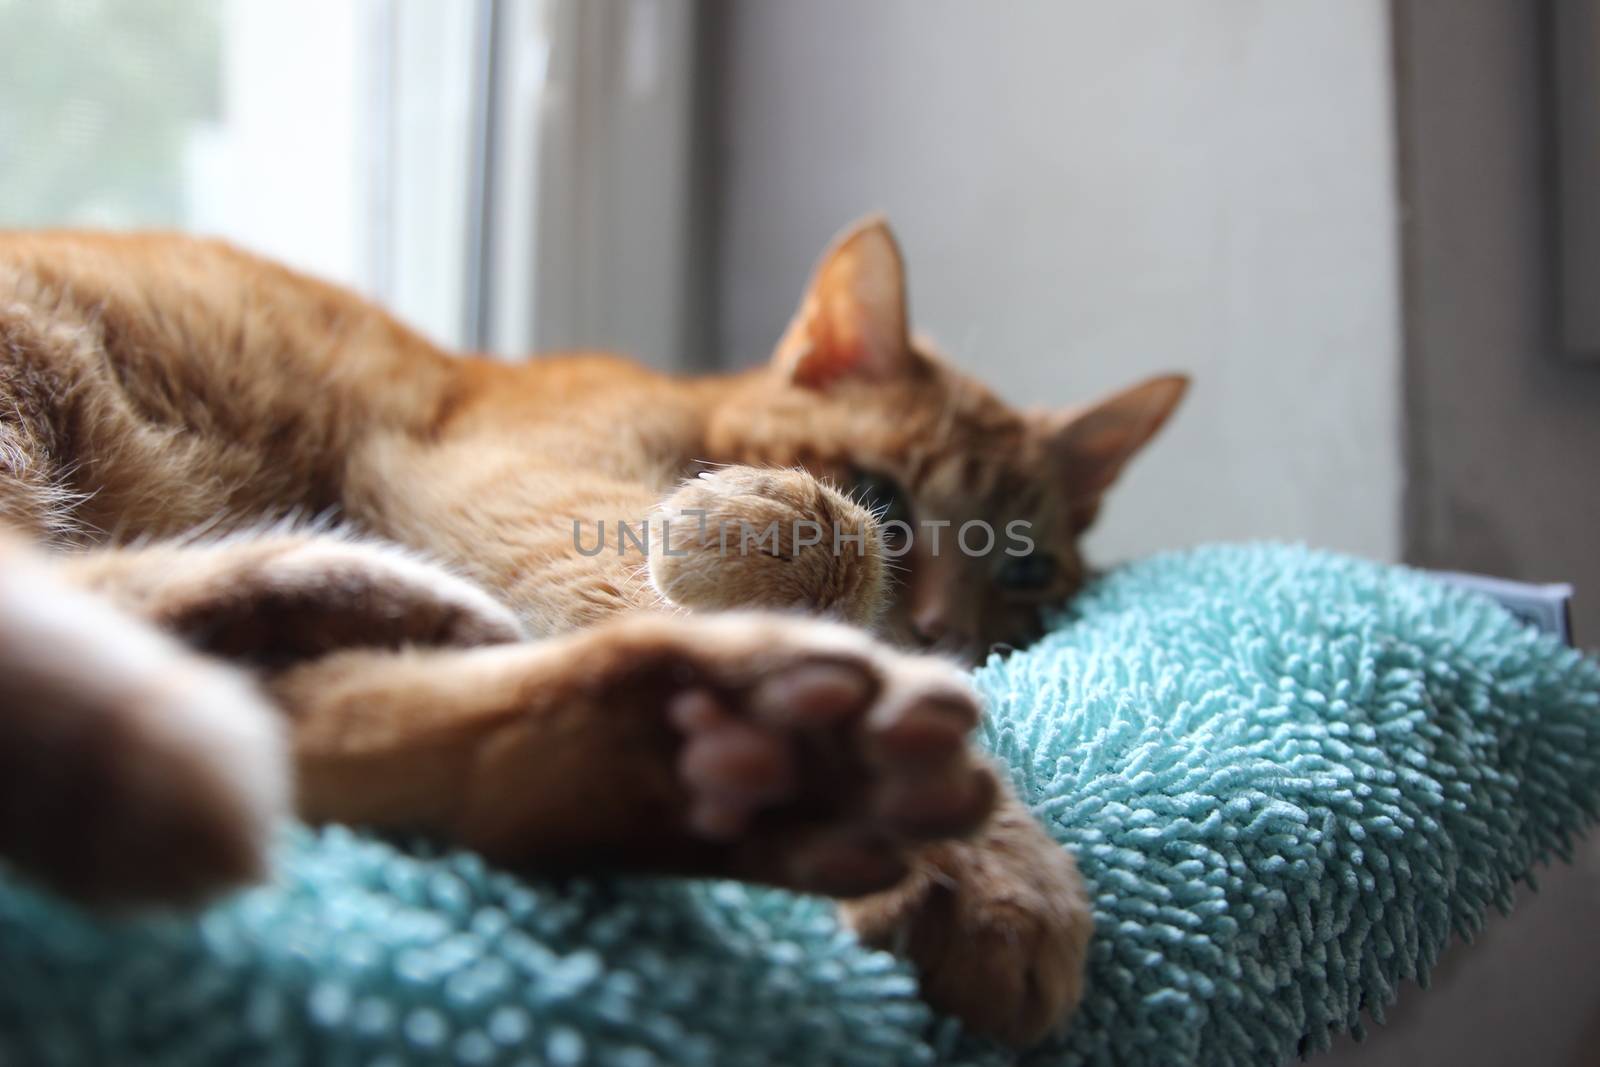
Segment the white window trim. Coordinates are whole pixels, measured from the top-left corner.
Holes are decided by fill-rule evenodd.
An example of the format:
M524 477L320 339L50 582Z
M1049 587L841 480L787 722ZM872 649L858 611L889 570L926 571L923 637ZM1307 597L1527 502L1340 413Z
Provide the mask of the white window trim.
M487 268L469 314L478 325L475 345L503 353L579 348L619 349L665 369L687 365L693 89L694 7L683 0L621 0L615 4L575 0L479 0L493 41L483 191L483 242L475 251Z

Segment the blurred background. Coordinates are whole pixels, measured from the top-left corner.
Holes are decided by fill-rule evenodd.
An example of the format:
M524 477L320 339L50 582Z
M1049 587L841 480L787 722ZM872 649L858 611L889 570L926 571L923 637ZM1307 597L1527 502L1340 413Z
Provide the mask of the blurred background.
M1598 0L1010 0L1006 4L929 0L0 0L0 225L164 226L222 235L368 293L438 341L516 357L559 346L618 347L666 369L732 369L766 358L829 236L865 211L887 210L907 251L914 323L1014 402L1071 404L1161 370L1187 370L1197 385L1169 432L1133 467L1090 542L1102 562L1208 539L1283 538L1428 566L1578 584L1574 624L1581 645L1600 640L1600 299L1600 96ZM1443 973L1429 997L1403 997L1398 1023L1342 1056L1359 1063L1600 1063L1600 861L1593 850Z
M914 322L1013 401L1068 404L1168 368L1191 372L1197 387L1170 431L1136 466L1090 542L1103 561L1210 538L1287 537L1376 557L1527 579L1576 581L1579 640L1600 641L1600 501L1600 333L1568 345L1558 308L1564 251L1558 230L1563 98L1600 101L1600 82L1559 83L1561 20L1592 0L1081 2L615 0L0 0L0 225L172 226L225 236L368 293L441 342L514 356L566 346L621 348L660 366L703 371L764 359L793 309L813 261L835 231L867 210L887 210L907 250Z

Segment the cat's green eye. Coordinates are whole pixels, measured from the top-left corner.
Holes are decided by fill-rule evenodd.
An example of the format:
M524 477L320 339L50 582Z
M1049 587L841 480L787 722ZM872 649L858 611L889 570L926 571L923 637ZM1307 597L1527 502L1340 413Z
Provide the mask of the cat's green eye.
M894 480L884 475L869 471L857 470L855 474L852 494L859 503L873 512L880 523L899 522L909 524L912 520L910 501L904 489ZM898 531L902 536L905 531Z
M1019 592L1035 592L1049 587L1056 577L1057 559L1047 553L1032 553L1028 555L1006 559L996 574L996 582L1003 590Z

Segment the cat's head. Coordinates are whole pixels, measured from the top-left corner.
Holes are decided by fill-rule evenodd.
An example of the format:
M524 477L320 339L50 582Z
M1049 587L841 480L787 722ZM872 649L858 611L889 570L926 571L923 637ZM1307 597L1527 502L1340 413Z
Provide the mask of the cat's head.
M904 266L895 240L883 219L870 218L847 230L827 251L769 365L754 374L712 421L713 451L746 463L805 467L879 510L898 558L893 602L883 627L892 638L973 659L997 645L1021 645L1039 635L1042 609L1063 603L1082 586L1088 573L1077 542L1100 510L1103 496L1130 460L1164 424L1184 394L1189 380L1180 374L1153 378L1089 405L1063 410L1015 410L973 379L953 368L909 330Z

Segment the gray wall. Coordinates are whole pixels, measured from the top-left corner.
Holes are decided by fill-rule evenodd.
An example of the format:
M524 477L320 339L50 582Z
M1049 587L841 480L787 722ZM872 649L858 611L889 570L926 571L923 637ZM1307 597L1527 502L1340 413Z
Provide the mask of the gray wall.
M1548 46L1540 35L1545 6L1520 0L1431 1L1401 4L1397 10L1400 112L1404 151L1408 312L1406 435L1408 483L1404 554L1417 563L1540 580L1569 579L1579 586L1574 622L1580 644L1600 648L1600 364L1576 362L1558 354L1550 131Z
M1209 4L928 0L808 0L804 3L713 3L706 9L715 207L714 350L734 365L764 357L792 311L813 260L834 230L866 210L887 209L908 252L913 321L1015 402L1077 402L1155 371L1186 369L1198 384L1174 425L1128 475L1090 544L1101 561L1208 539L1279 536L1391 559L1400 551L1399 314L1387 7L1378 0L1226 0Z
M1186 368L1198 378L1190 406L1119 491L1092 545L1103 560L1208 538L1289 537L1366 554L1532 579L1575 579L1579 640L1600 645L1600 372L1555 355L1541 5L1522 0L1401 0L1394 12L1377 0L967 4L958 0L811 0L805 3L711 3L706 10L709 219L715 226L709 348L735 365L762 357L786 321L814 257L833 230L863 210L887 208L909 253L914 320L1016 401L1074 400L1155 370ZM1521 1063L1573 1067L1600 1062L1600 842L1587 843L1472 946L1449 954L1428 995L1406 987L1389 1025L1319 1061L1376 1067ZM1404 278L1399 247L1397 191L1404 202Z
M1600 646L1600 370L1557 355L1549 107L1549 46L1540 23L1547 6L1520 0L1417 0L1395 4L1396 63L1405 215L1407 457L1406 556L1416 562L1525 577L1571 579L1580 585L1575 621L1580 644ZM1512 915L1493 919L1472 946L1452 949L1425 995L1408 984L1385 1026L1364 1045L1345 1039L1321 1064L1357 1067L1409 1067L1413 1065L1593 1067L1600 1059L1600 840L1593 833L1576 848L1575 861L1539 872L1540 892L1522 891Z

